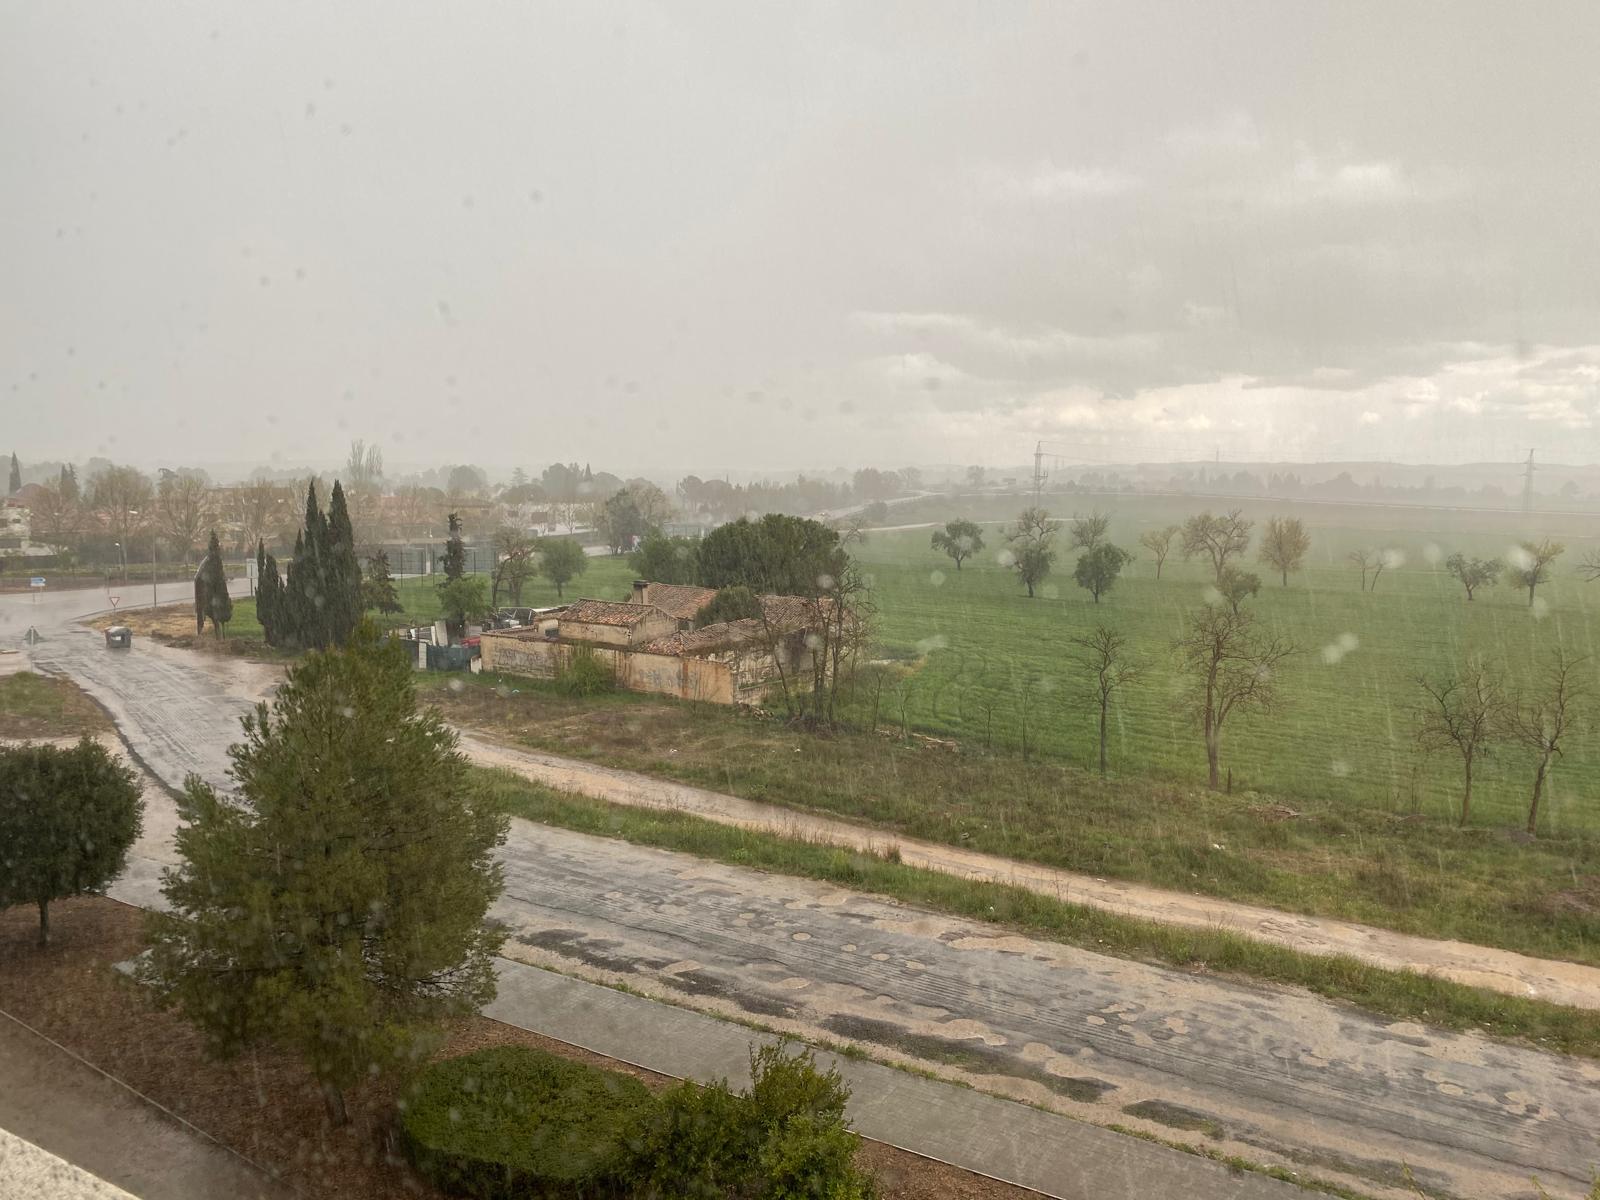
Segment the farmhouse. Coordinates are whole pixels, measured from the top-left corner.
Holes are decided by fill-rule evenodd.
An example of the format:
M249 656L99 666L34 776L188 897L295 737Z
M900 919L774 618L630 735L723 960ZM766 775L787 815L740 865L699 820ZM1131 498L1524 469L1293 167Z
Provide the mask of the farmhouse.
M806 632L812 620L810 605L801 597L762 597L766 620L750 618L693 628L696 616L717 595L714 589L636 581L628 600L579 599L525 628L484 632L480 642L483 671L555 679L578 654L594 655L611 670L620 688L723 704L760 704L779 683L780 660L785 673L809 669Z

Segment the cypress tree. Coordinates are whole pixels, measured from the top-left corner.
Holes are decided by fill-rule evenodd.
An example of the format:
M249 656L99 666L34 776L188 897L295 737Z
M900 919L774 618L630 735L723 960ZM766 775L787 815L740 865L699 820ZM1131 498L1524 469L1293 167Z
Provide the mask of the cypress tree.
M13 452L10 463L9 486L9 493L14 494L20 490L22 485L19 461L15 452Z
M210 618L215 634L220 638L224 626L231 620L233 607L228 587L218 536L213 529L210 536L207 552L197 571L195 579L195 600L197 633L203 632L205 621Z
M329 583L327 612L330 643L342 646L347 643L362 615L361 572L355 550L353 529L342 484L335 480L331 496L328 515L329 549L327 575Z
M297 532L292 558L286 570L286 585L276 612L285 645L297 648L307 645L306 634L306 613L307 605L305 576L309 569L306 557L304 529Z
M279 646L282 629L280 614L283 603L284 590L275 558L264 551L264 541L258 541L257 564L257 618L262 626L264 638L268 645Z
M448 517L449 536L443 561L443 568L447 583L461 579L465 573L465 557L462 536L462 523L457 513L451 512Z

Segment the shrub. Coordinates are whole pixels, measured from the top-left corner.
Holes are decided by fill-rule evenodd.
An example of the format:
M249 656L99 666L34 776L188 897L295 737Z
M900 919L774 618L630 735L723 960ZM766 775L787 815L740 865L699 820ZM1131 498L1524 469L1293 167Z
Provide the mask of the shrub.
M568 660L558 670L555 683L558 689L568 695L582 698L613 692L616 686L614 673L589 646L578 646Z
M590 1197L612 1194L618 1173L629 1159L628 1141L649 1120L656 1104L643 1084L628 1076L575 1063L537 1050L511 1046L485 1050L435 1063L423 1072L408 1096L401 1122L403 1146L421 1174L444 1193L486 1200L549 1196Z
M858 1139L845 1124L844 1111L849 1092L836 1070L819 1072L809 1049L793 1053L781 1046L764 1046L751 1051L752 1087L742 1096L733 1095L725 1081L706 1087L687 1082L667 1092L642 1130L629 1178L641 1196L652 1200L717 1198L732 1195L759 1200L870 1200L875 1194L870 1177L853 1166Z

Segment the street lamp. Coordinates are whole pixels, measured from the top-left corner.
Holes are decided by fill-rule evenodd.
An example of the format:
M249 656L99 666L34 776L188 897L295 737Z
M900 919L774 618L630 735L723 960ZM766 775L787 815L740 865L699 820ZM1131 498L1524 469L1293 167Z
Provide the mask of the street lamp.
M120 551L124 581L125 585L127 581L127 572L126 549L122 542L118 541L113 544Z

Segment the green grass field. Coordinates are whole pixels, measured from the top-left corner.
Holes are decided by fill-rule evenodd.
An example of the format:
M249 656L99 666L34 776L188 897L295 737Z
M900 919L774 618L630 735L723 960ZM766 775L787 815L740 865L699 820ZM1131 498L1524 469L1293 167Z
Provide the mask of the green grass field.
M1250 556L1246 566L1263 574L1262 594L1249 602L1267 627L1303 647L1281 672L1282 709L1273 715L1240 714L1225 729L1222 761L1238 788L1447 817L1458 802L1459 761L1418 752L1415 737L1418 673L1443 674L1470 654L1482 654L1516 685L1530 686L1554 646L1596 658L1583 668L1590 687L1600 694L1600 584L1585 583L1573 570L1579 557L1597 544L1600 520L1403 509L1222 502L1212 509L1238 505L1259 522L1274 512L1304 518L1313 539L1307 568L1284 587ZM1174 666L1172 641L1207 590L1209 567L1169 557L1160 582L1138 535L1206 508L1204 501L1161 497L1047 497L1057 518L1098 507L1112 515L1111 540L1139 555L1099 606L1070 578L1074 557L1062 552L1052 577L1032 601L995 554L1004 545L998 525L984 526L989 546L961 571L928 544L931 529L873 532L858 553L873 575L885 651L920 663L904 685L907 718L914 729L1020 748L1025 711L1031 750L1086 766L1094 760L1094 717L1078 694L1081 677L1069 638L1102 622L1124 633L1150 668L1114 713L1110 755L1114 771L1203 782L1205 755ZM1470 605L1441 562L1452 551L1502 557L1518 537L1549 534L1569 545L1534 608L1510 585L1482 591ZM1541 827L1556 832L1600 831L1600 739L1592 720L1556 767ZM1527 753L1505 747L1479 770L1474 799L1475 820L1508 826L1523 820L1533 769ZM896 523L966 515L989 520L1018 505L1016 498L923 501L894 510ZM1371 592L1344 556L1357 547L1394 549L1405 565L1384 572ZM884 693L882 721L898 721L900 697ZM1600 719L1600 695L1589 714Z

